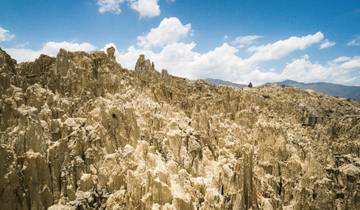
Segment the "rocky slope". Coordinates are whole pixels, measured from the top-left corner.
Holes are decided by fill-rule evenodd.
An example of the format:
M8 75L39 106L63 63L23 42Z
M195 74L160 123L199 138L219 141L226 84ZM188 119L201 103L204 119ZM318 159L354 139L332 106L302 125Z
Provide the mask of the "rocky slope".
M204 80L210 84L218 86L224 86L240 88L248 87L248 85L241 84L235 83L229 81L218 79L217 79L208 78Z
M228 87L216 87L203 81L193 81L169 75L165 70L159 73L152 62L140 56L134 71L124 69L115 61L114 48L105 51L92 53L60 51L56 58L43 55L34 62L17 64L4 51L0 50L0 144L0 209L151 209L155 210L188 209L297 209L360 209L360 102L334 98L292 88L276 86L254 88L242 90Z

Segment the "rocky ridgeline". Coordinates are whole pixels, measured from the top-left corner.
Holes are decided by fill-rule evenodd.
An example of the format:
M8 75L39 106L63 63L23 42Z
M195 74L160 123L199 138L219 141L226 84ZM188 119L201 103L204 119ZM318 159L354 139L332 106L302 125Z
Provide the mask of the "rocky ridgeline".
M164 210L179 209L183 210L208 209L295 209L360 209L360 103L355 101L330 97L289 87L271 86L243 89L213 86L201 80L193 81L172 76L165 69L159 74L154 65L141 54L133 71L125 70L114 59L115 48L110 48L105 52L84 53L61 50L55 58L42 55L36 61L17 64L5 51L0 50L0 133L0 209L143 209Z

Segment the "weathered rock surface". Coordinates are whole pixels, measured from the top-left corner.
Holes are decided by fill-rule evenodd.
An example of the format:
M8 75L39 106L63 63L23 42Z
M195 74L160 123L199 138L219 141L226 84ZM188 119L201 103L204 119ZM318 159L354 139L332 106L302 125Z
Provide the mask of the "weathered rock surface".
M268 86L241 90L227 87L215 87L203 81L193 81L172 76L165 71L158 73L153 64L141 54L134 71L124 70L114 59L115 48L106 52L83 53L60 50L56 58L41 55L35 62L17 64L4 51L0 50L0 123L0 209L157 209L161 210L182 209L267 209L360 209L360 105L358 101L344 100L288 87Z

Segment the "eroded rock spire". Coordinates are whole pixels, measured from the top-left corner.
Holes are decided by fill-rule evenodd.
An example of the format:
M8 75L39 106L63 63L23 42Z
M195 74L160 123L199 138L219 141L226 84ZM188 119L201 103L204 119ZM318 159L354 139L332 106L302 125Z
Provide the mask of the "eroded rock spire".
M145 55L143 54L141 54L138 59L135 66L135 71L154 71L155 69L155 67L154 63L149 60L150 59L145 59Z
M108 48L107 47L106 51L109 58L115 61L116 60L115 55L115 48L112 46Z

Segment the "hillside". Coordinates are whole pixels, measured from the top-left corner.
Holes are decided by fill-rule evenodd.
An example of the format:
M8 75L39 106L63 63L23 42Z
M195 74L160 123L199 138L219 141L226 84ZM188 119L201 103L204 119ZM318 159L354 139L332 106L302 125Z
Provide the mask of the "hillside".
M101 51L92 53L60 51L55 58L43 55L34 62L18 63L0 49L0 133L0 209L162 209L201 210L240 209L360 209L360 102L340 99L294 88L275 85L245 89L211 85L201 80L194 81L169 75L166 71L158 72L155 64L140 55L134 70L127 70L115 61L114 48L109 48L106 53Z
M358 86L348 86L330 83L321 82L315 83L304 83L291 80L285 80L283 81L274 83L281 86L283 85L287 86L296 87L305 90L312 90L317 92L326 94L330 96L336 96L340 97L353 99L360 100L360 87ZM247 87L247 85L235 83L228 81L217 79L213 79L209 78L204 80L208 82L208 83L219 86L226 86L231 87L242 88ZM266 85L271 85L271 83L267 83Z
M315 83L303 83L291 80L284 80L286 81L279 82L276 84L283 85L284 85L296 87L303 89L310 89L319 92L324 93L331 96L337 96L346 98L350 98L360 100L360 86L347 86L330 83L321 82Z
M230 87L234 87L239 88L248 87L248 85L241 84L235 83L232 82L219 79L216 79L208 78L204 80L210 84L215 85L227 86Z

